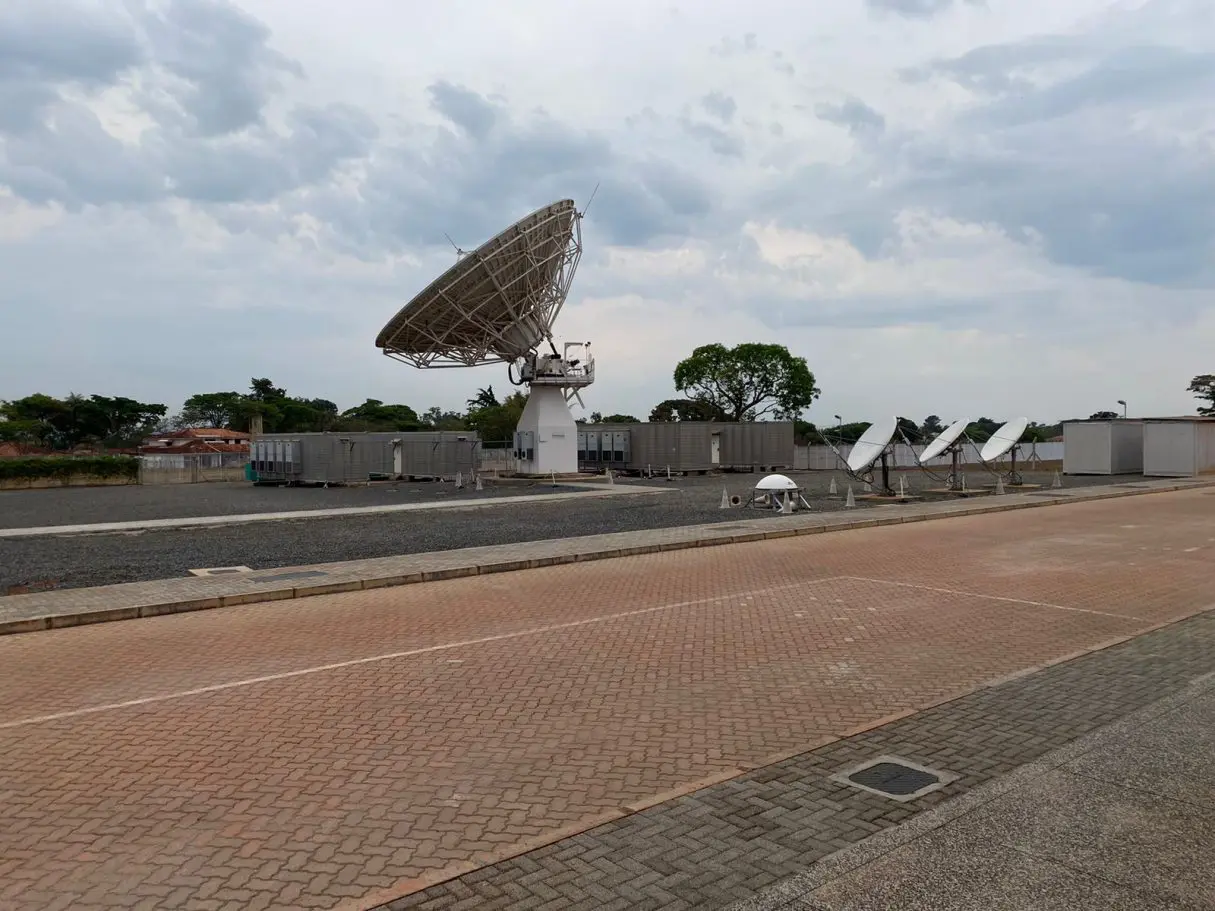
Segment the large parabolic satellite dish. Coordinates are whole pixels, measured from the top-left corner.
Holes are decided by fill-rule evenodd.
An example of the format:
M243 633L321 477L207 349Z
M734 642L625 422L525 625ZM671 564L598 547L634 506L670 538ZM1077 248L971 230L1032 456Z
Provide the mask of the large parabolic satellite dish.
M983 446L980 452L980 459L985 462L990 462L1000 458L1014 448L1024 434L1028 426L1028 418L1020 417L1006 423L996 430Z
M857 474L869 468L889 445L897 429L897 418L892 417L888 419L876 421L867 428L851 449L846 464L850 473Z
M921 452L918 461L924 463L943 454L953 446L962 435L969 423L965 418L954 422L946 428Z
M532 354L546 341L551 340L553 324L568 293L581 255L580 216L572 199L551 204L528 215L460 259L412 299L381 329L375 344L388 355L419 367L442 366L470 366L509 361Z
M458 261L406 304L380 331L375 344L387 355L417 367L467 367L504 362L518 367L517 385L529 386L528 400L513 440L521 474L573 473L577 471L577 430L568 402L594 381L594 361L588 343L566 344L562 353L553 344L553 324L568 294L582 253L581 217L572 200L566 199L534 211L469 253L461 253Z

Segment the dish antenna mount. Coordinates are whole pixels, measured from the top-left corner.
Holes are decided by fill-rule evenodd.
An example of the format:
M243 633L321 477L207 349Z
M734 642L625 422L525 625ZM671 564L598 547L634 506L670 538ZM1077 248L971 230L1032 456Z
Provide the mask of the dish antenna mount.
M553 325L567 297L582 254L581 219L573 200L564 199L531 213L470 252L456 247L457 261L413 298L384 326L374 342L385 355L419 368L468 367L505 362L511 383L529 388L528 401L515 432L514 451L522 474L542 475L577 472L576 425L568 405L575 399L583 405L579 391L594 382L594 361L589 342L566 343L560 352L553 340Z
M1027 417L1019 417L1009 421L997 429L979 450L979 457L985 468L994 475L1005 475L1010 486L1019 486L1023 484L1023 478L1018 469L1017 460L1021 440L1028 426L1029 421ZM1006 455L1010 456L1009 469L1005 474L997 462Z
M950 455L950 471L944 481L948 490L956 492L964 491L961 469L961 452L964 445L968 443L973 444L965 432L970 420L963 419L952 422L916 456L917 464L924 473L938 481L942 480L938 474L934 472L929 464L932 460L945 455Z
M893 453L895 436L899 433L897 416L876 421L870 425L852 447L847 458L841 454L836 443L820 430L820 436L841 461L848 476L862 483L874 484L875 467L880 465L881 480L879 495L889 497L897 496L890 483L890 458Z

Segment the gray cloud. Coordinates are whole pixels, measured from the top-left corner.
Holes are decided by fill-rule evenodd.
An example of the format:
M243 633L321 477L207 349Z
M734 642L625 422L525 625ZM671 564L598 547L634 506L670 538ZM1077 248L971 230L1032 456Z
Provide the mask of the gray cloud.
M584 202L596 184L601 185L589 218L609 243L642 245L662 236L686 236L696 219L711 209L711 194L705 183L685 169L662 159L637 160L615 149L605 135L573 128L541 111L522 117L466 88L439 82L427 89L433 104L459 131L439 130L428 139L417 129L406 144L384 144L375 151L356 197L336 192L327 194L316 209L339 235L369 251L397 249L404 245L447 245L446 234L465 247L481 242L505 226L509 220L564 196Z
M955 0L865 0L866 5L872 12L893 14L908 18L925 19L931 19L951 8L955 5ZM957 2L974 6L985 5L986 0L957 0Z
M120 75L143 62L145 55L132 21L122 15L107 15L90 5L69 2L49 3L38 0L9 0L0 7L0 132L19 132L36 128L46 107L58 98L57 86L76 85L89 89L112 84Z
M286 111L284 130L265 125L263 109L279 94L284 76L303 76L300 66L269 48L269 29L225 0L171 0L154 8L135 2L72 7L23 0L0 11L0 183L31 202L67 205L141 204L173 196L206 203L265 202L304 186L327 180L346 161L366 157L379 130L365 113L349 105L297 106ZM71 86L88 91L125 86L156 124L136 144L124 143L105 130L88 102L66 100L62 90Z
M737 104L732 97L719 91L713 91L702 97L701 104L705 111L715 116L724 123L731 122L737 109Z
M484 97L462 86L456 86L444 81L440 81L428 87L432 107L454 124L464 130L474 138L484 138L492 128L497 120L496 107Z
M143 23L155 62L169 76L162 88L179 105L192 131L204 137L223 135L260 123L264 105L279 88L284 74L302 78L304 74L299 64L268 48L270 29L226 0L171 0L161 15L146 14Z
M823 120L847 128L850 133L854 135L881 133L885 130L886 119L873 108L856 98L850 98L840 104L818 104L815 109L816 116Z
M817 169L789 177L790 187L814 186L813 193L790 191L784 204L791 223L843 233L870 256L894 234L893 215L903 208L922 208L975 222L997 224L1015 238L1032 229L1053 261L1104 276L1182 287L1215 279L1215 170L1201 145L1186 140L1179 131L1215 128L1209 100L1215 93L1215 55L1162 46L1102 46L1099 34L979 48L959 58L931 62L913 78L945 78L968 87L976 96L945 125L928 129L900 126L869 145L873 155L830 173ZM818 116L841 123L875 123L858 108L819 106ZM1135 119L1160 125L1155 129L1134 129ZM781 205L778 188L764 202Z
M705 143L714 153L721 156L738 158L743 156L745 147L743 141L739 138L718 127L705 123L693 121L686 116L680 119L680 126L686 134L701 142Z

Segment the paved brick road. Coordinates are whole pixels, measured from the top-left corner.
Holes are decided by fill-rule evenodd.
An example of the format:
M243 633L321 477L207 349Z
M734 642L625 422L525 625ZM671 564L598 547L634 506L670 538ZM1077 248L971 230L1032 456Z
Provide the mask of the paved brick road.
M0 830L0 907L164 907L209 909L365 906L640 809L674 793L721 779L1009 674L1194 613L1215 603L1210 561L1215 545L1215 512L1209 492L1194 491L586 564L13 637L0 641L0 783L8 824Z

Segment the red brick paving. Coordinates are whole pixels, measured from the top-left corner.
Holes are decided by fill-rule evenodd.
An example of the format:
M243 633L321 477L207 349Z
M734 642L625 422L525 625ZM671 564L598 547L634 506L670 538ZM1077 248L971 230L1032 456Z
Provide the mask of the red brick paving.
M326 908L417 886L418 882L593 823L630 806L950 696L990 680L1196 612L1215 603L1210 561L1215 543L1213 499L1194 491L607 561L12 637L0 641L0 786L7 822L0 830L0 907ZM240 681L335 664L327 670L242 685ZM408 651L416 654L355 664L347 662ZM69 714L134 700L150 701L83 714Z

